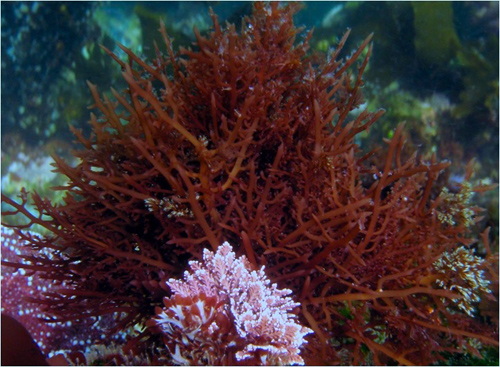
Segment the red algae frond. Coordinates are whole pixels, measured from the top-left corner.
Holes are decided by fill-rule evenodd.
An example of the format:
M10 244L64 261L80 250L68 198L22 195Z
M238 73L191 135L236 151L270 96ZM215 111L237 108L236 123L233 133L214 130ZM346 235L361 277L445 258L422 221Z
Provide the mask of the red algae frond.
M191 259L201 260L204 248L216 253L221 243L241 244L234 253L245 256L254 270L264 265L267 278L281 289L288 288L297 307L297 321L313 330L300 354L306 364L433 364L443 351L478 353L479 343L498 346L498 322L494 315L472 317L459 306L464 293L449 283L460 276L449 274L443 287L439 261L450 254L469 249L476 241L472 230L479 219L480 208L468 208L469 202L446 194L436 179L449 164L432 157L427 161L404 150L404 128L401 124L377 152L364 152L354 141L356 135L369 129L383 112L350 113L362 104L363 74L371 53L370 35L349 58L338 59L348 34L326 60L308 54L310 34L304 34L292 23L298 4L255 3L252 16L244 19L239 33L231 23L221 27L214 13L212 32L203 36L196 31L196 49L181 48L176 53L163 25L159 26L167 51L156 50L157 57L149 63L122 46L129 59L126 63L108 51L119 64L129 88L122 94L112 89L114 101L100 96L95 85L89 84L97 114L91 114L92 135L87 138L80 131L72 129L82 148L74 154L82 161L74 168L55 156L56 169L69 179L63 204L56 206L34 194L31 199L41 214L35 216L25 207L29 197L23 193L21 204L2 195L2 200L27 217L30 223L43 226L52 234L43 238L23 236L35 254L16 264L3 264L32 270L42 278L64 283L63 290L41 296L37 301L54 322L115 315L109 335L135 327L140 330L126 346L138 351L145 346L165 346L153 327L142 328L168 295L167 279L179 278ZM490 252L485 231L482 239L489 252L476 273L487 290L498 284L497 256ZM483 298L496 303L495 295L486 291ZM478 193L490 187L478 186L469 189ZM20 236L25 226L18 226Z

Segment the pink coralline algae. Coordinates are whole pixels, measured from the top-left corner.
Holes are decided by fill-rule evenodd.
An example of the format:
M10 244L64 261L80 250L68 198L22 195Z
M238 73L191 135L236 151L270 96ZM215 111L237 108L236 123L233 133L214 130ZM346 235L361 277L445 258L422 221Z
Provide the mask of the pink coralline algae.
M203 255L203 263L191 260L190 265L192 272L186 271L183 280L170 279L167 283L173 294L170 298L164 297L165 308L156 307L157 317L148 323L164 333L164 341L175 364L198 365L202 364L215 365L241 364L250 365L278 365L305 364L299 354L301 345L306 343L304 336L313 331L300 325L291 311L300 305L287 296L292 292L287 289L279 289L267 279L263 267L258 270L252 270L252 266L245 256L236 259L229 242L225 242L215 253L205 249Z
M54 325L40 321L43 315L39 304L30 302L31 298L53 291L57 287L50 281L40 277L34 276L33 272L22 268L2 267L1 290L1 300L2 298L1 310L4 314L12 317L22 324L30 333L44 353L48 354L54 344L60 345L62 341L57 339L63 334L60 332L67 328L65 324ZM1 226L1 253L3 263L17 261L21 256L28 257L33 254L23 245L23 240L16 235L12 229ZM36 236L30 233L28 235Z
M48 358L55 356L58 352L80 352L104 340L109 341L105 333L112 319L108 316L104 317L90 318L75 321L52 322L51 315L46 313L42 310L45 296L59 292L61 284L45 278L29 268L6 266L2 266L1 279L1 313L11 317L25 327L36 342L43 354ZM24 244L27 239L38 239L42 237L33 232L26 231L20 236L9 228L1 226L1 251L2 265L18 263L27 265L27 259L33 259L34 252ZM123 343L124 336L121 332L110 339L115 343ZM48 262L51 260L51 254L46 250L44 254Z

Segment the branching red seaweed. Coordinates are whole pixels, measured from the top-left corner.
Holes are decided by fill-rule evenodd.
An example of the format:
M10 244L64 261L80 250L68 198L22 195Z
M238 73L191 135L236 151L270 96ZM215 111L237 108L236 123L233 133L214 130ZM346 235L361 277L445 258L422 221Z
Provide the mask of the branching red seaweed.
M303 37L292 21L298 4L255 3L253 16L244 19L239 33L232 24L222 27L213 13L213 31L205 37L196 32L196 48L175 51L162 23L160 30L166 45L166 54L157 49L157 58L148 63L123 46L129 59L126 63L106 50L120 65L129 88L122 94L112 89L113 100L98 93L97 87L89 83L97 115L91 114L92 135L87 139L80 131L72 129L82 148L74 153L81 161L75 168L54 156L56 170L69 178L63 205L55 206L32 193L32 199L40 214L34 216L26 207L26 194L21 203L2 195L2 200L29 219L30 225L17 227L17 232L36 252L19 263L6 262L2 265L30 269L43 278L65 283L61 291L40 295L38 301L51 321L68 321L106 314L117 316L111 333L146 324L166 294L165 280L180 277L190 259L201 259L204 247L214 251L227 240L256 267L263 265L270 280L293 291L294 300L301 303L299 319L314 331L302 355L307 363L432 364L444 351L477 353L479 343L498 346L498 322L473 307L479 296L497 302L490 289L498 283L497 260L483 237L488 253L484 260L474 255L472 225L480 220L480 209L470 207L468 197L489 188L463 183L460 193L449 193L435 181L449 164L433 157L427 162L404 151L404 124L395 129L393 138L378 152L364 152L353 142L356 135L369 129L384 112L352 112L362 104L362 75L371 54L371 34L349 58L338 59L347 34L326 61L308 54L309 33ZM35 224L45 227L52 234L43 238L23 234L23 229ZM453 255L468 263L446 268ZM147 330L141 336L156 337Z

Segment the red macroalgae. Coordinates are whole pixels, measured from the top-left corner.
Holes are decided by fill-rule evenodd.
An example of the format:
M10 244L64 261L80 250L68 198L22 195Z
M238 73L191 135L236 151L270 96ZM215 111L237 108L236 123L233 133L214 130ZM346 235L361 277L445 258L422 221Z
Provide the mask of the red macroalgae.
M479 313L474 306L481 296L497 301L489 291L498 284L495 255L490 252L486 233L481 237L488 253L484 259L474 256L471 245L476 242L470 226L479 219L480 208L469 208L469 195L489 188L463 183L460 193L450 194L435 181L448 164L432 157L428 163L404 151L403 124L397 128L391 141L379 142L386 152L364 152L353 142L356 135L368 129L383 112L349 114L362 104L362 75L371 53L370 36L345 60L338 59L347 34L326 60L308 55L309 33L301 38L292 18L299 6L255 3L252 17L244 19L239 34L231 23L222 28L213 14L213 31L204 38L196 31L196 49L181 48L176 55L162 25L161 32L166 45L166 54L156 45L157 56L150 64L122 46L129 58L128 63L111 54L121 66L129 88L123 93L112 90L114 101L98 94L96 86L89 83L100 116L91 115L93 134L87 139L77 130L73 131L84 148L74 153L82 162L73 168L55 156L57 170L69 178L64 204L55 207L35 194L31 198L41 214L35 216L26 209L27 195L22 195L22 204L3 196L4 201L52 234L42 239L22 233L23 225L16 230L39 254L19 263L2 263L37 271L40 276L64 284L63 289L43 294L39 300L48 318L56 322L109 314L117 315L112 333L146 323L166 293L165 280L182 275L190 258L200 259L204 247L214 251L227 240L255 266L266 265L267 276L281 288L292 289L302 323L314 329L302 354L307 364L331 363L430 364L440 358L439 351L477 353L480 344L498 346L498 322ZM141 335L143 343L156 341L148 328Z

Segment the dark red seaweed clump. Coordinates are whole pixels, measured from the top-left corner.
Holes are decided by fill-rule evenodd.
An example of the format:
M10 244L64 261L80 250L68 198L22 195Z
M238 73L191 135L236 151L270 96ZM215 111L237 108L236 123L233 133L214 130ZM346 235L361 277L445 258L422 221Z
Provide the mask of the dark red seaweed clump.
M385 364L433 364L441 351L477 353L479 345L498 345L498 325L475 307L481 298L496 302L490 290L498 284L495 255L489 250L486 231L482 237L487 258L474 255L472 225L479 220L480 209L468 206L469 195L489 189L464 183L456 194L445 190L435 181L448 164L433 157L427 162L404 151L403 125L397 128L391 141L379 143L385 152L364 152L353 142L356 135L368 129L383 112L350 114L362 104L362 75L370 55L369 37L347 60L338 59L347 34L326 60L307 53L310 34L301 35L291 19L299 6L255 3L252 17L244 19L239 33L231 23L222 28L214 14L212 31L205 38L196 32L197 47L174 51L162 25L161 30L166 46L150 64L123 46L129 62L118 60L129 88L123 93L112 90L113 98L99 95L95 86L89 84L98 113L91 115L92 134L88 139L75 129L74 134L83 147L74 153L82 162L73 168L55 156L57 170L69 178L64 203L56 207L34 193L31 198L41 214L34 217L26 207L28 196L22 193L22 204L3 196L3 200L34 223L44 226L51 234L41 238L17 231L37 253L14 266L24 267L60 285L59 291L41 294L39 300L47 317L54 321L77 320L109 314L116 315L114 333L145 324L165 297L164 280L181 277L189 259L200 259L204 247L213 251L226 240L255 266L265 265L269 279L293 291L301 322L313 330L303 355L306 363ZM159 338L145 329L142 340L154 342Z

